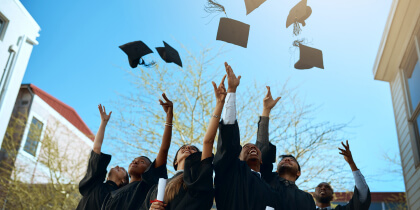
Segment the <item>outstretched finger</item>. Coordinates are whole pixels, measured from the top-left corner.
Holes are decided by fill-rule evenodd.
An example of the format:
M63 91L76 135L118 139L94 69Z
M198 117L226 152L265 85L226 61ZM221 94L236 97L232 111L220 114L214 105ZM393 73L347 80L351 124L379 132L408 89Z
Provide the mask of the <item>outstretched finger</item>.
M220 85L224 85L224 82L227 75L225 73L224 77L223 77L221 82Z
M226 72L228 76L230 76L229 67L228 63L226 62L224 63Z
M270 88L271 87L267 86L266 85L267 91L266 97L269 97L270 93Z
M239 74L238 79L240 83L241 76Z
M349 147L348 140L346 140L347 148L349 151Z
M101 103L100 105L99 103L98 108L101 114L103 112L102 109Z
M112 112L112 111L108 114L110 119Z
M159 98L160 105L163 105L165 103L160 99Z
M347 149L346 145L342 142L341 143L345 149Z
M281 98L282 97L276 97L278 98L274 101L277 103Z
M214 81L212 81L212 84L214 88L214 91L217 92L217 87Z
M170 102L170 101L167 97L165 93L162 94L163 98L167 101L165 102Z

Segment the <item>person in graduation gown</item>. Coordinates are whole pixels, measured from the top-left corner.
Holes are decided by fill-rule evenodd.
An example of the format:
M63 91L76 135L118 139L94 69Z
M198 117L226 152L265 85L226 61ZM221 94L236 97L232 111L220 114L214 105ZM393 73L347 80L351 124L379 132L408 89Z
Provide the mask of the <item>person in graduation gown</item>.
M128 174L124 168L118 166L111 168L107 178L106 178L107 170L106 170L111 159L111 155L105 154L101 152L102 145L106 126L111 116L111 111L107 116L105 106L102 108L101 103L98 107L101 118L101 123L96 136L95 137L93 147L89 160L86 174L79 184L79 193L83 196L76 209L79 210L91 210L100 209L103 202L107 194L115 190L128 184L129 180ZM105 177L107 182L104 183Z
M276 194L264 181L261 177L260 171L261 159L261 151L253 144L249 143L241 147L240 142L240 136L238 124L236 120L236 111L235 98L236 90L240 82L240 76L236 77L231 67L225 62L225 67L227 72L228 82L228 88L225 105L225 111L219 126L219 135L216 155L215 153L214 164L215 177L214 181L215 187L215 194L216 206L218 210L264 210L267 206L276 209L280 209L281 198L277 199Z
M130 163L128 172L131 179L129 184L108 194L103 204L101 209L106 210L114 209L135 210L140 209L150 188L154 185L158 183L159 178L167 178L166 162L171 140L172 130L173 108L173 104L164 93L162 95L166 102L159 100L160 104L163 108L166 114L166 122L160 149L156 158L152 163L149 158L142 156L136 158Z
M276 159L276 146L270 143L269 138L269 115L272 109L280 99L280 96L274 100L271 94L270 87L267 85L267 94L263 101L264 108L258 124L257 140L256 144L262 153L262 157L261 174L264 180L277 192L280 197L286 201L284 204L286 209L301 210L312 210L316 208L312 195L299 189L295 183L301 174L301 168L295 157L291 155L284 155L280 156L280 161L277 166L277 171L273 172L273 164Z
M206 133L203 140L203 149L201 153L196 147L188 145L182 146L177 152L173 164L176 171L177 169L175 176L169 180L165 190L164 202L155 201L151 205L147 202L144 202L144 210L156 210L160 209L173 210L208 210L212 208L214 198L213 179L213 157L212 152L214 140L217 132L218 124L222 111L226 95L226 90L224 86L225 74L218 88L214 82L212 82L214 88L216 99L216 106L212 116L211 117ZM150 190L146 200L155 200L157 196L157 186L155 186Z
M355 183L354 193L350 201L345 205L339 205L334 208L331 208L331 202L333 199L333 190L329 183L321 182L315 189L314 196L316 203L317 209L324 210L329 210L333 209L340 210L368 210L371 202L371 195L367 184L363 176L360 171L357 167L353 159L349 146L348 141L346 141L346 145L342 142L344 149L339 148L341 156L342 154L345 160L349 165L352 171L354 177Z

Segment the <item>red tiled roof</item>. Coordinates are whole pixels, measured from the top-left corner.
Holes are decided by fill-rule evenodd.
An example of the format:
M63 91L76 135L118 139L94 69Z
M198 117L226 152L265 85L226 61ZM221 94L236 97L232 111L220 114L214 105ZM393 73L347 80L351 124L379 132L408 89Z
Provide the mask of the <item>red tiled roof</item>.
M371 192L371 201L374 202L405 202L405 192ZM333 202L347 202L352 198L353 194L353 192L335 192L334 194L334 198ZM309 192L313 195L315 193L311 192Z
M36 86L32 84L29 85L33 92L37 95L53 108L55 110L72 124L80 131L86 135L86 136L92 140L93 140L94 135L87 125L85 123L74 109L56 98L42 90Z

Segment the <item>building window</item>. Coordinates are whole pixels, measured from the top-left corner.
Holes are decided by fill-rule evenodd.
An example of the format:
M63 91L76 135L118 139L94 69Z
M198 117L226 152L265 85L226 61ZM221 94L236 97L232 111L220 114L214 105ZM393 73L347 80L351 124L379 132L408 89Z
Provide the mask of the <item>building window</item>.
M24 152L25 151L34 156L36 156L36 152L39 144L43 126L43 125L44 124L34 117L33 116L32 120L25 144L24 148Z

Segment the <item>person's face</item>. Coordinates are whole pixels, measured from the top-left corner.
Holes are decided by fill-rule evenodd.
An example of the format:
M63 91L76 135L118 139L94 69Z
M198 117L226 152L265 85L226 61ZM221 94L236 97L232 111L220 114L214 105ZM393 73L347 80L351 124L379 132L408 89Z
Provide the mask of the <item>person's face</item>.
M113 168L112 167L108 175L108 177L110 177L114 178L118 180L123 180L123 182L127 182L127 180L125 180L127 175L127 171L122 167L117 166Z
M189 156L192 154L197 152L197 151L196 147L189 145L185 145L181 147L178 152L177 155L176 165L178 165L178 163L183 161L184 160Z
M132 176L141 176L146 170L150 165L151 163L149 160L143 157L139 157L137 158L136 158L130 163L128 173Z
M262 155L260 150L253 144L252 143L248 143L243 146L240 154L238 158L242 161L250 162L248 161L256 161L260 163L261 164L262 159Z
M315 191L314 196L317 201L321 203L329 203L332 201L333 197L333 191L331 187L328 183L324 182L321 182L315 189Z
M280 173L287 172L285 171L292 173L292 174L296 174L297 177L299 177L301 172L299 171L299 167L297 162L296 159L295 159L291 157L284 157L279 163L277 167L277 171Z

